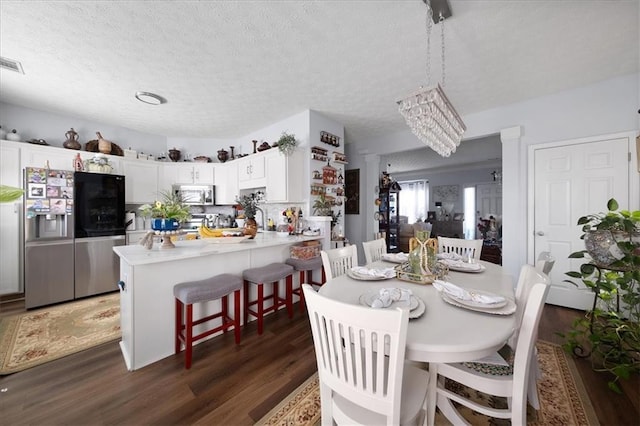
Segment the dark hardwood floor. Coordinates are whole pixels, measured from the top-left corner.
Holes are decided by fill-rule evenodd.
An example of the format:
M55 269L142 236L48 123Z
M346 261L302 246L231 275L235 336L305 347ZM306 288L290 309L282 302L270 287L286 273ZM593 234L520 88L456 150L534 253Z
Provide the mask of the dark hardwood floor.
M200 344L194 350L194 363L190 370L184 369L182 356L172 356L134 372L127 371L116 341L21 372L0 377L0 425L139 425L143 424L166 425L191 424L216 425L249 425L257 421L316 370L312 339L306 316L297 311L291 321L283 311L267 316L264 334L258 337L254 321L244 330L242 342L238 347L234 344L232 332ZM607 376L592 371L589 360L577 360L578 368L600 421L604 425L638 425L640 421L640 379L636 377L624 384L624 395L618 395L606 389ZM539 338L559 344L563 341L555 333L566 329L579 312L547 305L540 327ZM24 311L23 302L0 305L0 316Z

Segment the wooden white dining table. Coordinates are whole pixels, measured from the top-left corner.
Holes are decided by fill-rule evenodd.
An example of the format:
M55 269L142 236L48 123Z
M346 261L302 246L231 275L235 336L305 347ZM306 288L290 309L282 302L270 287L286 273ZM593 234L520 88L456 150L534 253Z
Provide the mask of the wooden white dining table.
M373 290L383 288L399 288L410 289L413 294L424 302L426 307L424 314L417 318L409 320L405 357L409 360L430 363L446 363L472 361L488 356L502 347L514 331L516 315L497 315L474 311L452 305L444 301L436 289L431 284L416 284L395 278L384 280L361 280L352 278L346 274L327 281L319 290L320 294L333 299L352 304L360 304L360 296ZM445 280L465 288L486 291L514 299L513 278L505 272L501 266L480 260L485 269L481 272L458 272L450 271ZM430 376L427 418L427 424L434 424L436 401L437 364L430 364ZM394 267L393 263L378 261L366 266L370 268L385 268Z

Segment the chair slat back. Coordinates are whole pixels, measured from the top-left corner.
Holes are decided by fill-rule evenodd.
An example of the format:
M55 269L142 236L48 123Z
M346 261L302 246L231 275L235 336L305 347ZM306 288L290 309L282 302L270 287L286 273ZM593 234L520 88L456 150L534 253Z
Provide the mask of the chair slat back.
M537 282L532 285L528 294L525 307L519 328L513 371L513 381L512 410L516 413L520 413L522 424L526 424L526 406L529 374L529 370L534 356L538 327L549 288L548 283L542 282Z
M352 267L358 266L357 249L356 245L350 245L344 247L325 251L321 251L321 255L323 266L327 280L343 275Z
M529 295L532 288L535 283L551 284L548 275L543 274L531 265L526 264L522 266L516 286L515 294L516 308L516 325L514 333L509 339L508 344L514 349L516 349L517 341L520 327Z
M332 401L321 400L323 414L341 410L334 397L343 398L356 405L387 416L387 424L399 424L401 395L408 319L408 311L400 309L372 309L361 306L348 304L327 298L319 294L309 284L304 284L303 289L312 331L320 381L322 398L330 398Z
M465 259L470 257L478 261L480 259L483 243L483 239L471 240L438 236L438 249L440 253L457 253Z
M370 241L366 241L362 243L365 256L366 265L373 262L378 261L382 259L382 255L387 252L386 242L384 238L381 238Z

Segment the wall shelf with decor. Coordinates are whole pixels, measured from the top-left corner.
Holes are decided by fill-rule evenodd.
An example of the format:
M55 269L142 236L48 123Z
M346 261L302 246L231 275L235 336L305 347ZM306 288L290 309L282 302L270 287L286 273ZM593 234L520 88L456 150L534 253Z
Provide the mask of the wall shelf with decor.
M312 146L311 149L311 159L314 160L319 161L326 162L328 158L328 150L317 146Z
M337 151L333 151L333 162L341 164L348 164L347 158L345 154Z
M328 144L332 146L339 147L340 145L340 137L337 136L325 131L321 131L320 134L320 141L324 143Z

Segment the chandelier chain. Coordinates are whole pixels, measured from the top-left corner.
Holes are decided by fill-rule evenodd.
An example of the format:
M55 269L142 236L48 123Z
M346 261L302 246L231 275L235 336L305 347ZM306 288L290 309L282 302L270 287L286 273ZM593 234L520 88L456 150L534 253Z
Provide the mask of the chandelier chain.
M442 85L444 88L445 84L445 35L444 37L445 30L444 28L445 22L444 18L441 14L440 17L439 22L441 26L441 59L442 65L441 63L442 69Z
M427 5L426 27L427 31L427 57L426 61L427 81L427 87L431 87L431 33L433 22L432 15L433 17L433 11L428 3Z

